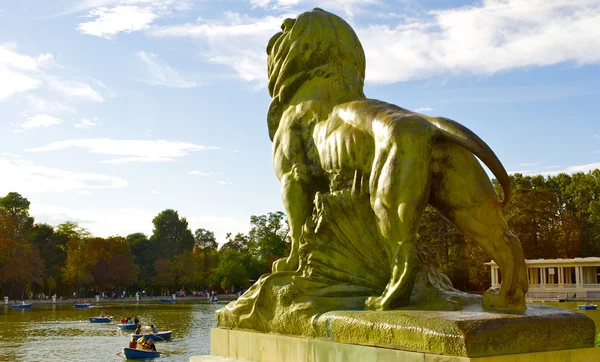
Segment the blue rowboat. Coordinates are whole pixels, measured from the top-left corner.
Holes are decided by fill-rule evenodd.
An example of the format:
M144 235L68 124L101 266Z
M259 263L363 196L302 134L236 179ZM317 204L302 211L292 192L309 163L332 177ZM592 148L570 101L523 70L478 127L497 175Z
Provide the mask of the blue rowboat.
M89 308L91 305L91 303L77 303L73 306L76 308Z
M30 309L32 307L32 303L25 303L21 304L14 304L13 303L12 308L17 309Z
M109 323L111 322L113 318L111 317L90 317L89 320L92 323Z
M581 310L595 310L597 309L597 305L593 304L591 305L578 305L578 309Z
M137 326L136 324L117 324L118 329L123 330L135 330Z
M160 301L163 302L168 302L175 303L176 301L175 299L167 298L161 298Z
M135 337L137 341L137 339L143 336L146 339L156 341L154 342L160 341L164 341L170 339L172 336L172 331L160 331L156 333L144 334L131 334L131 337Z
M131 348L127 347L123 347L123 353L127 359L143 359L156 358L160 356L160 353L156 351L150 350L144 350Z

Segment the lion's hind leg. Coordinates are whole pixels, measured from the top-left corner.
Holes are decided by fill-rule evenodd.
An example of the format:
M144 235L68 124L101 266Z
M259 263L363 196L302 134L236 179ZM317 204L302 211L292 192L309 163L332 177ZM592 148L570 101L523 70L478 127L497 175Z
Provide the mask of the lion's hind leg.
M488 290L483 297L483 306L489 308L525 310L525 296L528 286L526 269L520 240L510 232L502 215L497 195L487 175L479 163L471 153L459 146L446 142L440 142L434 149L434 162L432 166L432 188L430 204L458 228L464 235L473 240L486 251L499 266L503 279L500 290Z

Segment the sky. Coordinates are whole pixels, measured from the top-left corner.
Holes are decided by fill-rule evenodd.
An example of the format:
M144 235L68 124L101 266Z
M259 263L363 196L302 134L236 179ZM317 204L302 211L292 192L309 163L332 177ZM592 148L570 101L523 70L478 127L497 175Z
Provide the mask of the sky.
M509 172L548 175L600 169L600 0L486 0L482 1L418 0L118 0L0 0L0 196L15 190L30 200L34 220L54 225L74 220L97 236L125 235L135 232L152 233L152 220L162 209L173 208L186 218L193 230L201 227L214 231L220 244L224 242L226 233L248 232L250 216L282 210L279 182L273 172L266 116L270 100L266 87L266 46L269 38L280 29L281 21L318 6L341 16L353 26L365 50L367 62L365 95L426 114L451 118L470 128L492 147Z

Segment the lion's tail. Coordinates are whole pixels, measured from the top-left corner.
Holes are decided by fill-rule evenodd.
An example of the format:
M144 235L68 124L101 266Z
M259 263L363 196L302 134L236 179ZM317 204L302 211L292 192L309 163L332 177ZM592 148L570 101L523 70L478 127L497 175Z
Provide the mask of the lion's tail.
M500 161L490 147L473 132L466 127L452 120L441 117L432 117L428 120L442 131L444 137L455 142L471 152L481 160L491 171L500 183L504 193L504 197L501 203L501 207L505 207L509 203L512 196L512 186L508 174Z

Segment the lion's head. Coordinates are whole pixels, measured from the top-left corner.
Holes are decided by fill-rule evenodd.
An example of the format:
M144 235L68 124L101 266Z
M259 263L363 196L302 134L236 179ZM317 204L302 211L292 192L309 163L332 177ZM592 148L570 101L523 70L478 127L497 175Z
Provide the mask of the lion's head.
M365 58L364 51L357 36L348 23L338 16L317 8L301 14L295 19L285 19L282 25L282 31L274 35L269 42L267 49L268 59L267 64L269 81L268 86L269 92L273 99L268 115L269 131L272 140L280 118L282 105L287 104L306 81L320 77L339 81L354 88L356 93L362 95L365 72Z

